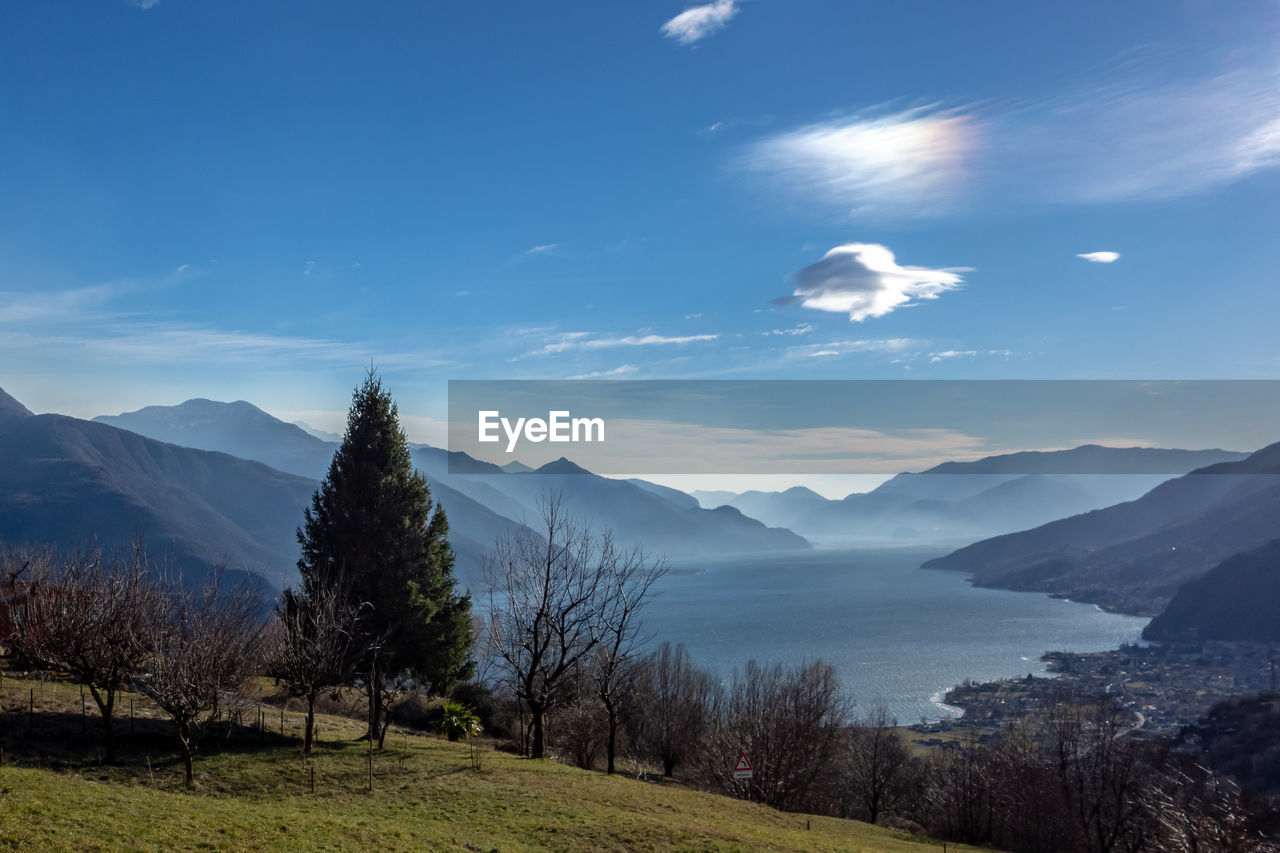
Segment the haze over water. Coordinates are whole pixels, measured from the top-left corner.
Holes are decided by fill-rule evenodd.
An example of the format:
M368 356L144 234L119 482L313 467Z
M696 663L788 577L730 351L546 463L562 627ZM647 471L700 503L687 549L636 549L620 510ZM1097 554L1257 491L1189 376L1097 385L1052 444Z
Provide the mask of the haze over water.
M974 588L961 573L919 570L920 563L943 552L915 547L890 549L820 550L787 554L675 561L645 619L657 641L684 642L696 663L726 677L749 659L792 665L820 658L835 665L842 685L862 710L882 701L903 725L957 715L940 702L942 692L968 678L979 681L1046 673L1040 656L1048 650L1100 651L1138 640L1148 618L1106 613L1091 605L1055 599L1042 594Z

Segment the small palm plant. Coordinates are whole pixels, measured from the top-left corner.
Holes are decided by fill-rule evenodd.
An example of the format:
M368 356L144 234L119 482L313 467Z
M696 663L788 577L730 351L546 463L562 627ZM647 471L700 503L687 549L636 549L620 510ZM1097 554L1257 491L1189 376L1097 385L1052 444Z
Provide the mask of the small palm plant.
M482 727L479 718L471 707L463 703L446 700L442 705L442 717L437 724L438 731L447 736L450 741L456 742L465 738L470 748L472 765L475 770L480 770L480 756L473 738L481 733Z

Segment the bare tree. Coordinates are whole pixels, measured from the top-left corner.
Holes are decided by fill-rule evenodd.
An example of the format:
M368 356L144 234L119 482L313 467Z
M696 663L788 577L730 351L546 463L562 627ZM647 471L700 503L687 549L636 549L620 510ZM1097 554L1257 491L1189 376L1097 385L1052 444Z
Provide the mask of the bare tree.
M258 665L257 642L263 628L256 597L246 585L223 591L219 576L198 589L187 589L173 583L153 608L139 642L148 659L133 681L133 687L158 705L173 721L184 761L186 785L194 786L193 759L197 729L214 717L228 694L235 694Z
M299 594L290 589L284 591L276 611L282 634L273 655L273 668L295 696L305 699L307 704L303 752L308 756L312 748L316 700L324 690L346 684L354 679L362 647L359 632L359 610L344 600L345 585L339 582L325 586L318 585L308 594Z
M115 763L114 710L117 696L147 656L137 640L146 626L151 601L159 594L150 577L143 548L139 540L128 557L118 552L108 560L98 549L72 555L58 566L49 552L26 558L24 565L31 568L25 617L15 625L15 643L23 654L42 665L67 670L75 680L87 686L101 715L104 758L109 763Z
M618 555L612 564L604 567L607 574L600 588L601 595L598 610L600 640L594 653L591 670L596 692L607 717L607 733L605 747L607 773L614 774L621 708L633 684L627 672L642 645L647 641L639 616L642 609L654 594L654 585L668 571L664 560L649 561L638 548L630 552Z
M1141 829L1141 812L1138 794L1144 771L1140 747L1128 735L1132 727L1128 714L1111 701L1102 698L1086 703L1076 694L1060 696L1052 705L1048 720L1049 746L1065 809L1084 849L1105 853L1132 845L1131 834Z
M841 693L833 666L820 661L794 669L785 669L779 664L765 669L752 660L742 673L735 672L728 694L711 729L710 747L703 754L704 770L710 783L721 790L784 810L794 810L804 807L821 783L833 770L840 731L846 720L847 703ZM733 760L740 751L746 753L753 766L753 777L743 785L732 777Z
M897 724L884 705L877 705L846 731L841 751L840 791L844 815L875 823L884 812L895 805L901 794L900 785L910 765L910 756L894 729Z
M661 763L664 776L670 778L675 768L690 759L701 740L708 723L718 684L710 674L694 666L685 647L665 642L644 660L633 678L638 694L636 701L640 707L636 721L636 738L650 756Z
M487 560L486 573L490 640L497 664L509 679L518 700L527 705L531 716L528 754L533 758L545 757L547 713L563 700L569 675L594 651L601 639L601 601L618 560L612 538L607 534L597 538L567 515L561 497L553 495L540 500L541 524L536 535L527 526L501 538Z

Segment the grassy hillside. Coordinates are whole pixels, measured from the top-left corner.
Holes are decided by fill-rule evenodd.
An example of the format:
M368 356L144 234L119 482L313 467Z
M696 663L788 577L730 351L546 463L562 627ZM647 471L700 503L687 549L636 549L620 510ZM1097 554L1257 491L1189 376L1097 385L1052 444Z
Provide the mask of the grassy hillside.
M280 711L269 709L265 719L277 732L269 738L250 728L236 729L221 750L198 757L199 791L184 791L181 768L158 721L146 719L140 703L132 737L124 701L122 767L100 768L92 758L95 715L90 710L86 737L82 735L78 687L6 680L0 692L7 760L0 772L0 849L81 850L360 850L525 850L734 850L895 851L940 850L941 843L915 839L856 822L781 813L756 805L666 785L592 773L549 762L530 762L485 746L478 771L473 768L467 746L425 736L393 732L383 753L373 756L373 792L368 791L368 754L355 721L326 716L321 723L322 742L314 756L315 792L310 791L311 765L303 765L295 739L299 716L287 715L284 738L279 735ZM34 727L27 711L33 687L37 691ZM11 766L16 755L26 766Z

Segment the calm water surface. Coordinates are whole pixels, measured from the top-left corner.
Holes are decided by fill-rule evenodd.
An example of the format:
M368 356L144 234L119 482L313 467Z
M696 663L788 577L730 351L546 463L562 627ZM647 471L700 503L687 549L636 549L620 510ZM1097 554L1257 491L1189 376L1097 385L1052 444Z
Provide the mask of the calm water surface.
M657 640L685 643L696 663L726 676L749 659L791 665L820 658L835 665L842 683L862 708L883 701L902 724L957 715L940 702L942 693L968 677L977 681L1045 673L1039 658L1047 650L1099 651L1137 640L1148 619L1106 613L1091 605L1049 598L1045 595L974 588L961 573L919 570L921 562L946 551L902 548L892 549L827 550L708 560L674 561L645 617Z

